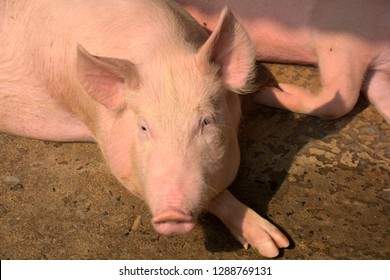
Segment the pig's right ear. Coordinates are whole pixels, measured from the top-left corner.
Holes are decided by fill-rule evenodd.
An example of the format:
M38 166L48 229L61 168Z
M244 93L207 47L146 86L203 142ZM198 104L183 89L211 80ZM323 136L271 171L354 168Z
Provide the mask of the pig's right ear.
M119 110L125 107L125 97L129 90L138 88L139 82L138 72L135 65L126 60L119 59L93 56L86 51L81 45L78 45L77 52L77 73L81 84L89 95L96 101L103 105L110 110Z
M200 68L206 69L215 63L219 68L219 74L226 87L230 90L241 93L248 93L254 91L256 87L253 82L255 75L255 51L251 40L247 33L227 7L222 10L217 26L208 39L199 50L197 54L197 61Z

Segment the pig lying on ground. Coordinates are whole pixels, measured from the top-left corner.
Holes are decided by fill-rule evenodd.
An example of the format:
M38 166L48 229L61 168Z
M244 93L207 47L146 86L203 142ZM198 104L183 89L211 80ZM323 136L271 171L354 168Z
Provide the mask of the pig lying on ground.
M359 92L362 88L371 102L385 119L390 123L390 0L336 0L324 1L302 0L260 0L248 1L218 0L214 1L202 0L178 0L196 19L210 30L214 30L217 23L217 16L224 5L228 6L247 30L255 45L257 59L263 61L314 64L319 66L322 88L316 93L312 93L305 89L291 84L279 84L279 88L268 87L260 91L255 97L255 101L265 105L287 109L295 112L309 114L326 118L338 118L350 112L358 100Z
M250 91L255 59L252 43L244 30L227 9L223 10L211 36L177 4L168 1L56 0L0 0L0 129L6 132L34 138L58 141L96 141L113 173L121 183L135 195L146 200L153 214L152 225L161 234L179 234L188 232L194 227L197 215L204 207L222 220L243 246L253 245L263 256L273 257L278 255L279 248L288 246L289 241L277 228L238 201L226 188L235 178L239 164L239 150L236 135L241 112L238 93Z

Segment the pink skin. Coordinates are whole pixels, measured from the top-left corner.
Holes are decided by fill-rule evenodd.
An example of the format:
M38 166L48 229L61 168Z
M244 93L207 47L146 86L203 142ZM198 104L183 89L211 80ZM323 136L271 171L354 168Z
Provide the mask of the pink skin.
M202 209L207 208L224 222L243 245L253 244L264 256L273 257L277 255L280 247L287 247L289 242L285 236L271 224L234 198L226 189L236 176L239 164L239 150L236 136L241 112L238 93L250 92L254 69L254 50L248 35L226 8L222 12L211 36L175 3L167 1L135 1L89 0L79 1L64 0L4 1L0 2L0 124L1 131L29 137L58 141L96 141L113 173L121 183L135 195L147 201L153 215L152 222L155 229L162 234L179 234L188 232L194 227L197 216Z
M200 23L210 30L214 29L220 11L226 4L248 32L255 45L257 59L261 61L313 64L319 67L323 87L318 92L313 93L306 89L290 84L279 84L279 88L268 87L259 91L254 100L261 104L325 118L338 118L350 112L356 103L361 89L365 92L371 102L382 116L390 123L390 19L389 15L390 7L390 1L384 0L338 0L324 1L302 0L245 0L241 1L225 0L208 1L204 0L178 0Z

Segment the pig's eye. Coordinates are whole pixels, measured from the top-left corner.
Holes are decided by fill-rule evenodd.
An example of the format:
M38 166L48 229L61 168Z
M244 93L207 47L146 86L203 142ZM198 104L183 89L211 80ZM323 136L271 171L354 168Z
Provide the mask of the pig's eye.
M148 134L149 131L148 128L147 124L145 120L140 120L138 126L139 124L139 129L142 134Z
M200 123L200 127L202 131L208 127L212 122L212 118L210 117L206 117L202 119Z

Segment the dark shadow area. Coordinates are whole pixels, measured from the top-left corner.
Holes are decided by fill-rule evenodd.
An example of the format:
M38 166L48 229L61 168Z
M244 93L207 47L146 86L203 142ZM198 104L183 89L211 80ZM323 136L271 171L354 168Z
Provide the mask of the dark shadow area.
M314 140L323 138L329 135L334 134L351 122L355 115L366 109L369 103L362 94L354 109L349 115L337 120L329 121L310 116L296 114L286 111L254 104L251 95L242 97L243 115L239 135L239 140L241 151L241 165L236 180L229 188L234 195L242 202L253 209L262 216L278 227L290 239L290 246L287 250L296 247L291 232L283 228L283 225L276 222L280 216L285 216L293 215L293 212L279 212L275 216L269 212L268 205L278 192L286 193L288 189L281 189L287 177L288 173L297 154L305 145ZM200 220L207 236L206 248L212 252L227 251L233 251L242 248L241 244L228 234L228 230L214 217L206 216ZM258 64L260 86L276 85L276 80L272 73L264 65ZM283 249L278 258L283 256Z

